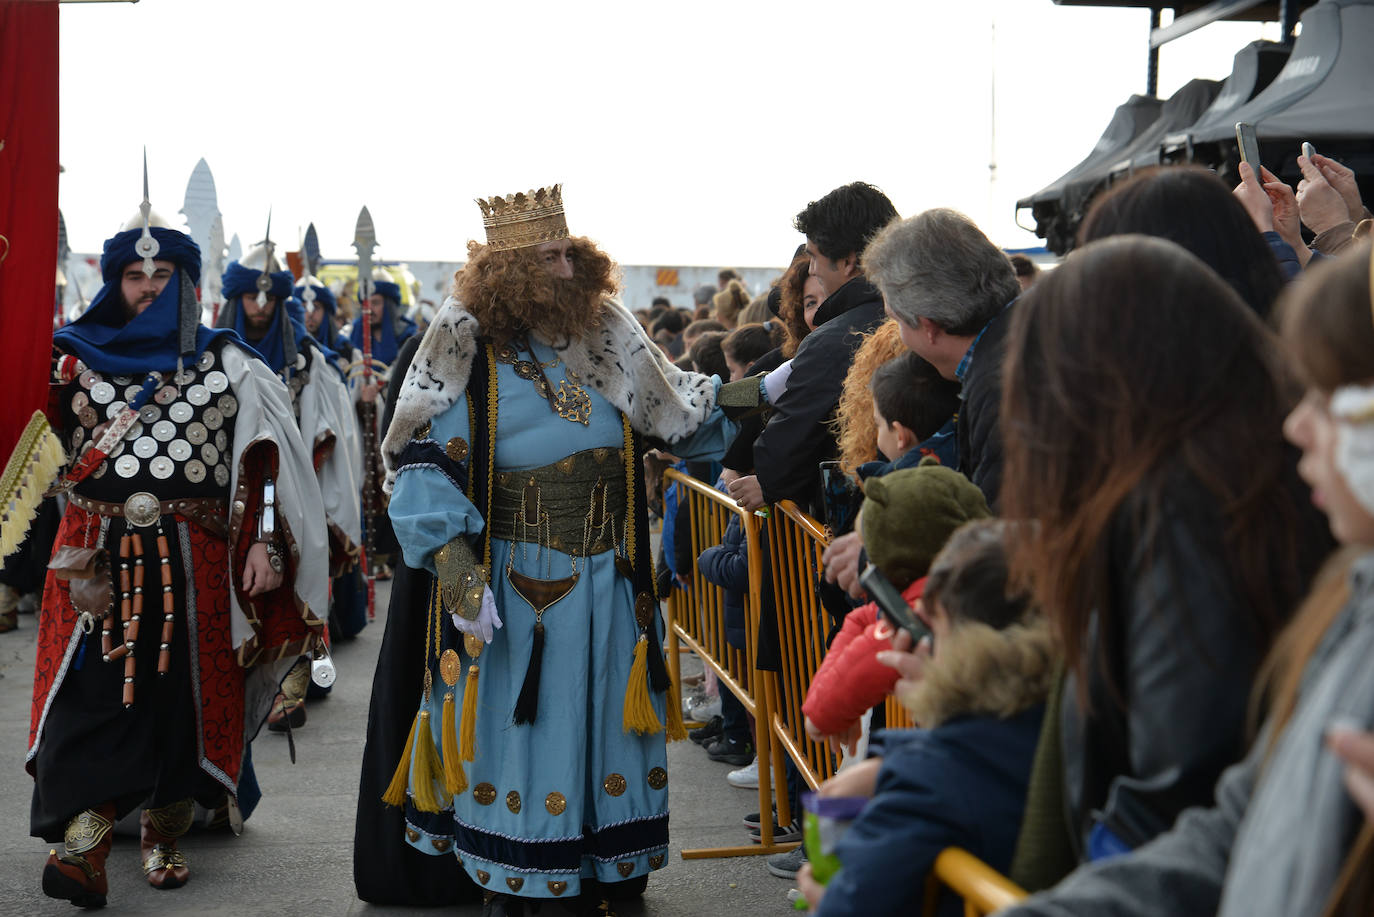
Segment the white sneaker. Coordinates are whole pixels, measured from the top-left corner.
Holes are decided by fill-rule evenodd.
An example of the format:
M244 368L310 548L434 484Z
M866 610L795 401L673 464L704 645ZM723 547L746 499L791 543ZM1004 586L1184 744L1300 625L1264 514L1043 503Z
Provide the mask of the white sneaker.
M731 785L738 788L753 789L758 788L758 761L757 756L753 762L746 766L732 771L727 774L727 782Z
M710 721L712 717L721 715L721 701L719 695L705 695L689 700L686 705L685 718L697 722L705 723Z

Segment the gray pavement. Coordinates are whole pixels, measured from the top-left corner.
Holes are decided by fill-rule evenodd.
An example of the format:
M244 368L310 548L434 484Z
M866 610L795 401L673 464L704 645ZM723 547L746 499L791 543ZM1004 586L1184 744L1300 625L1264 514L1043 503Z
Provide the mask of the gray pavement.
M136 837L117 837L110 859L110 902L105 912L112 914L279 915L417 915L418 909L373 907L355 897L351 869L353 823L371 680L384 623L387 584L379 583L378 617L357 639L334 650L339 679L330 698L310 704L308 725L296 734L298 763L290 764L285 738L264 732L254 745L254 761L265 796L242 835L193 833L183 843L193 870L193 879L183 890L155 892L142 878ZM762 857L681 860L679 850L748 843L741 817L756 808L756 792L731 788L724 779L731 766L711 762L695 744L680 741L669 746L672 851L667 867L653 874L642 902L617 904L619 915L792 914L785 896L791 884L768 875ZM27 742L36 624L33 616L20 616L21 630L0 636L0 915L77 914L70 904L44 897L38 882L50 845L29 836L28 813L32 782L23 768ZM441 909L445 913L477 917L480 907ZM684 656L683 673L701 670L696 660Z

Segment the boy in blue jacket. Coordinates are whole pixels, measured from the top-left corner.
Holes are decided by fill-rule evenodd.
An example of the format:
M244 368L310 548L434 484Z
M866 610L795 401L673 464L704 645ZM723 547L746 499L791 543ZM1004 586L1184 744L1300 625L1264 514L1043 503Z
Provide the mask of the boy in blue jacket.
M823 796L871 795L871 800L838 843L836 852L844 868L824 887L815 882L808 865L797 875L798 884L815 912L830 917L845 915L877 917L921 912L926 878L941 850L959 846L1003 873L1010 867L1025 804L1025 796L1054 663L1051 640L1043 620L1027 607L1025 594L1007 595L1006 521L981 519L960 528L933 562L917 612L933 631L906 660L896 693L921 728L880 734L881 755L838 774L820 788ZM939 905L939 914L962 914L959 899L946 892Z

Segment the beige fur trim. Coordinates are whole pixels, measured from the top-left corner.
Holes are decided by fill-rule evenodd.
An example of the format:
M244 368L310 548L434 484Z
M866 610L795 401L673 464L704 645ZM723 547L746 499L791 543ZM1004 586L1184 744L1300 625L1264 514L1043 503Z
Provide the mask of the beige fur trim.
M1051 685L1056 655L1046 623L1038 619L1032 623L1015 625L1000 631L980 622L961 622L939 646L935 657L927 664L922 680L916 687L897 696L921 727L933 728L959 715L990 715L1005 719L1045 700Z
M646 335L637 320L617 302L608 301L600 321L583 337L559 352L567 366L629 418L635 430L671 443L692 434L710 415L715 404L715 390L710 377L679 370ZM382 446L388 470L386 490L394 479L394 463L416 429L454 405L466 387L480 333L476 319L453 297L449 297L427 332L406 375L388 435Z

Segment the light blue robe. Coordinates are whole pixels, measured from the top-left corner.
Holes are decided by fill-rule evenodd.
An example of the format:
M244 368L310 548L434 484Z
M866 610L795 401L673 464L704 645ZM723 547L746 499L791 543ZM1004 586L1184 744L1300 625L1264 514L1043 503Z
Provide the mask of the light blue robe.
M464 764L470 788L454 799L452 812L429 818L407 808L407 841L422 853L455 853L467 873L485 889L529 897L573 897L585 877L619 883L665 864L668 810L665 734L639 735L622 729L623 705L639 629L635 620L633 583L616 571L613 551L582 559L530 544L493 539L491 588L504 625L480 656L475 760ZM557 417L531 382L517 377L511 365L497 362L498 417L495 453L496 472L543 467L581 450L625 445L621 413L588 384L592 408L587 426ZM484 525L478 510L445 474L430 466L403 466L396 477L389 512L407 564L434 573L433 552L459 535L474 536ZM543 580L567 577L576 569L580 577L571 593L544 612L545 642L537 718L533 724L514 725L513 713L530 659L535 612L509 585L507 563L517 571ZM676 452L694 458L721 455L735 428L717 409L693 435L672 445ZM431 422L430 437L441 444L456 436L471 444L466 394ZM437 683L430 702L430 723L436 748L440 746L445 686ZM656 716L665 723L664 694L649 692ZM544 371L555 388L566 372L560 364ZM458 679L453 716L461 714L465 679ZM555 351L536 342L536 359L551 361ZM464 673L472 660L462 653Z

